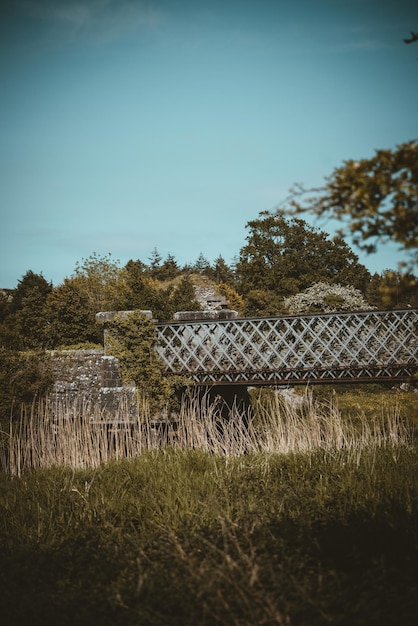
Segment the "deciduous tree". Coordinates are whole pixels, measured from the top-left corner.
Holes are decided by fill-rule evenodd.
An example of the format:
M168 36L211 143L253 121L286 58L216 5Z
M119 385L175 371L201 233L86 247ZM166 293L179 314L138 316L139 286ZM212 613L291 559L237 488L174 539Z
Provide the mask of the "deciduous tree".
M91 310L94 314L100 311L115 310L120 310L125 294L124 274L119 264L119 261L113 259L111 254L101 256L95 252L87 258L77 263L72 279L81 293L86 296Z
M368 282L370 275L366 268L358 262L358 258L341 238L330 239L326 233L312 227L300 218L288 219L282 215L262 212L258 219L248 222L247 226L250 231L246 244L241 250L237 268L239 291L245 298L250 292L258 291L269 292L278 296L285 297L299 292L318 281L336 282L364 289Z
M301 187L296 192L288 207L281 210L284 214L310 212L318 216L336 219L343 224L339 234L343 236L351 236L355 244L367 252L374 252L377 247L390 241L396 242L401 250L409 256L409 271L418 261L418 141L412 141L399 145L393 150L376 150L374 157L357 160L347 160L328 177L323 187L307 190Z

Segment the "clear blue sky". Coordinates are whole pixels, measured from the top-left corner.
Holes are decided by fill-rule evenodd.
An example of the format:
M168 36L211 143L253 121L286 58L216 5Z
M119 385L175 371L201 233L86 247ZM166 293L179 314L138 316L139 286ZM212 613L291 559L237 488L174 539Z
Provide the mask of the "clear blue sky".
M57 284L73 273L76 262L93 254L110 254L124 265L130 258L148 261L155 246L164 259L169 252L182 264L195 261L201 252L211 262L220 254L230 263L245 243L246 223L279 204L295 182L318 186L343 160L370 157L376 148L389 148L418 137L418 44L405 45L402 40L413 30L418 31L418 3L408 0L79 0L2 0L0 20L0 212L0 287L13 288L29 268ZM373 272L395 267L400 257L389 245L378 254L360 258Z

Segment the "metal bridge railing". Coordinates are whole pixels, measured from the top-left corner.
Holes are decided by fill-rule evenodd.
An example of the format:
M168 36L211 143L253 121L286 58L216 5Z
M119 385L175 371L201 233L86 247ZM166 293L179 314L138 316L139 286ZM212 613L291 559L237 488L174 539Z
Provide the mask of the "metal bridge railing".
M157 351L165 366L167 375L175 373L187 376L199 385L218 384L290 384L310 382L351 381L408 380L418 372L418 309L388 311L365 311L266 318L250 318L210 321L206 320L157 325Z

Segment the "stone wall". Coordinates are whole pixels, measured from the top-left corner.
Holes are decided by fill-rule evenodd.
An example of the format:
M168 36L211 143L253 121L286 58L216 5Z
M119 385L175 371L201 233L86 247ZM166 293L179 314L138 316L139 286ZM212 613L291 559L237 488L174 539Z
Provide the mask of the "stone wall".
M117 411L122 402L129 407L129 413L134 414L136 410L135 395L135 388L124 385L121 376L118 359L112 356L106 356L103 350L64 350L51 352L52 368L55 380L50 396L52 402L72 403L76 401L90 404L95 413L100 413L105 417L113 417Z

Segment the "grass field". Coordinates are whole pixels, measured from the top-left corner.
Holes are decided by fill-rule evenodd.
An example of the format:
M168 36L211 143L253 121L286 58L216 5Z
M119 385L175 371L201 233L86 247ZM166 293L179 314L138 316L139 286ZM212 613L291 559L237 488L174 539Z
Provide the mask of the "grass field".
M397 404L376 403L373 417L361 411L344 418L335 401L317 404L310 400L296 411L275 398L269 406L258 406L257 419L244 428L249 416L233 415L227 428L220 428L216 409L190 405L166 446L144 425L127 438L125 430L99 453L93 446L104 443L103 429L94 429L89 421L78 418L57 421L51 429L44 412L25 415L20 429L14 430L2 455L3 472L0 477L0 612L4 624L15 625L188 625L365 625L415 624L418 611L418 457L412 431Z

